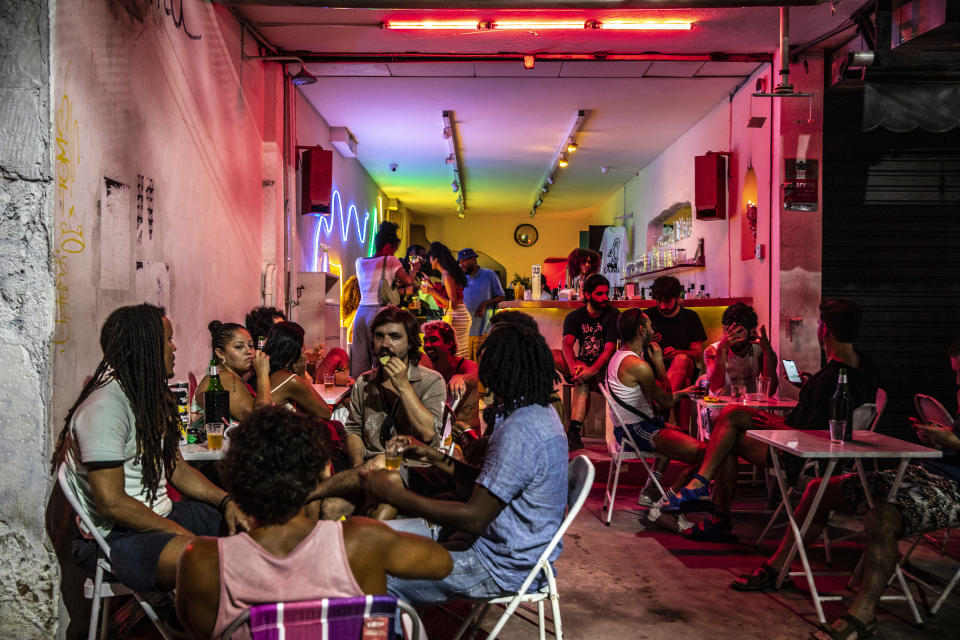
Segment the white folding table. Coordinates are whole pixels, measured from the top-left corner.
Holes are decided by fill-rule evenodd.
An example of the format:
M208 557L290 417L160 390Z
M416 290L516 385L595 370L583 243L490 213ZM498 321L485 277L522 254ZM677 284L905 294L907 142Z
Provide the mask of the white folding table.
M873 502L862 463L863 459L899 459L899 465L887 501L895 495L910 459L943 457L941 451L874 432L859 430L854 431L853 442L832 443L826 430L804 431L789 430L748 430L747 436L768 445L794 541L776 583L778 589L788 574L806 576L819 621L826 624L821 602L841 599L841 596L821 596L816 588L812 571L802 541L820 504L823 494L839 460L853 459L859 477L864 488L868 505L872 508ZM822 459L828 461L818 488L802 526L797 524L789 498L789 491L776 449L807 459ZM884 596L883 600L906 600L917 623L923 623L898 564L894 574L904 595ZM791 564L796 553L800 555L803 572L790 572Z

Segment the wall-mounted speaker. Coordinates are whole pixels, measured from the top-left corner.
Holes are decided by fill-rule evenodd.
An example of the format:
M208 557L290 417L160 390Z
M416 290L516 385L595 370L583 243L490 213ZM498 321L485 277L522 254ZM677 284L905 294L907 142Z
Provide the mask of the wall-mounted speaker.
M305 215L330 212L332 192L332 167L333 151L316 148L310 148L303 151L301 158L301 213Z
M709 220L716 219L725 219L727 211L727 155L718 153L709 152L705 155L695 157L695 206L697 219Z

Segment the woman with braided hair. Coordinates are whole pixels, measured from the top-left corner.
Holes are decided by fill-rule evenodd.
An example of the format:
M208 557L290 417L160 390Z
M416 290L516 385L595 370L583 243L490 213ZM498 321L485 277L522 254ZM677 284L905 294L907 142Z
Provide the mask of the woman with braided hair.
M178 557L193 535L218 535L222 515L230 533L247 526L247 517L233 504L230 497L182 460L177 448L179 433L176 403L166 384L174 370L173 326L162 308L144 304L119 308L109 315L99 336L103 357L68 414L53 457L53 466L66 465L67 478L84 509L111 548L112 571L123 583L135 591L164 591L174 588ZM93 573L98 549L93 539L79 538L73 542L73 561ZM187 498L174 504L166 494L167 481Z

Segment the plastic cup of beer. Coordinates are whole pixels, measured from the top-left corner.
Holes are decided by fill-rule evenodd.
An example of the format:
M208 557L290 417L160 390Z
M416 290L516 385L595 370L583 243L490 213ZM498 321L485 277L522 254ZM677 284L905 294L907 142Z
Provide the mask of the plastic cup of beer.
M222 449L223 442L224 424L216 421L215 423L206 423L205 427L207 439L207 446L209 450L218 450Z
M324 388L329 390L335 386L335 375L332 371L331 373L324 374L323 378Z
M756 387L758 400L765 401L769 399L769 394L771 379L767 376L757 376L757 385Z
M844 435L847 424L847 420L837 420L831 419L828 421L829 427L829 433L831 442L834 443L842 444L844 440Z
M402 448L399 444L392 443L387 445L385 452L385 469L393 471L399 470L403 463Z

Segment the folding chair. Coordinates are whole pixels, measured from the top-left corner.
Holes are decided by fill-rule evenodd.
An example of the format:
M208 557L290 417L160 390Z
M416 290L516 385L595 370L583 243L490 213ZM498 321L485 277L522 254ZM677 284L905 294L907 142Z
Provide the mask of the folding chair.
M604 523L606 527L610 525L619 476L622 464L636 461L641 463L661 494L661 499L665 494L664 490L653 471L648 459L656 459L657 455L651 452L642 452L614 410L615 403L605 382L600 387L601 392L607 403L610 419L607 423L605 435L607 447L611 460L605 492L603 507L606 512ZM612 431L616 425L624 429L624 438L622 443L618 443Z
M567 513L557 531L526 578L518 591L514 594L476 602L471 612L463 622L454 640L460 640L467 628L475 629L478 635L484 617L492 604L507 605L504 612L493 629L487 636L487 640L494 640L521 603L537 603L540 640L544 640L546 633L544 603L547 599L551 602L554 632L554 636L559 640L563 638L559 601L556 579L549 561L550 556L579 512L593 484L595 470L592 464L584 454L573 459L568 465L568 484ZM547 585L541 590L528 593L529 588L539 574L546 579Z
M97 627L100 620L101 602L103 606L102 619L100 626L100 637L106 639L111 596L132 595L139 603L148 617L165 640L171 640L183 636L174 632L159 618L153 608L142 595L129 589L118 581L107 576L111 571L109 546L94 525L88 514L82 507L67 477L66 461L58 469L58 483L66 498L88 532L92 535L98 547L98 555L94 579L87 578L84 585L84 596L91 600L90 622L88 632L88 640L94 640L97 636Z
M452 403L445 402L442 416L443 428L441 439L440 449L447 455L452 456L456 448L457 444L452 435L452 426L456 419L456 411L462 398L459 392Z
M359 640L370 637L394 639L393 629L398 609L409 618L413 629L406 637L411 640L426 639L422 632L422 624L418 615L411 605L392 596L378 595L361 596L286 603L270 603L251 607L229 625L220 637L229 640L242 625L249 624L251 640L305 640L319 638L326 640Z
M920 418L925 423L931 423L946 427L952 427L953 422L953 418L941 403L934 398L928 395L918 393L914 397L915 407Z
M922 534L917 536L907 552L902 558L900 562L901 571L908 577L930 591L937 592L937 588L925 579L921 578L912 571L908 571L907 566L911 556L918 545L926 536ZM934 604L930 607L929 612L930 616L934 616L941 607L946 599L960 580L960 565L953 560L954 564L952 568L952 576L947 581Z

